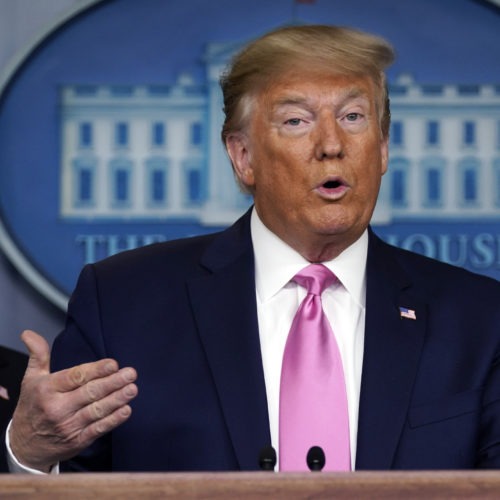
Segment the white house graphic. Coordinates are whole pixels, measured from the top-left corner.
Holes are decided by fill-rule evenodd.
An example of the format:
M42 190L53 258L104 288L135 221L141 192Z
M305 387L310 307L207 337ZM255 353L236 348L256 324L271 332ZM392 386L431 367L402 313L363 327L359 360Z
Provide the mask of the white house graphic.
M498 218L500 205L500 85L417 85L409 76L403 76L390 87L392 122L391 130L390 167L384 188L390 201L391 219L430 218L449 218L471 219Z
M239 192L228 160L220 140L222 121L222 100L218 79L227 62L239 45L209 44L206 54L206 84L199 85L183 74L173 86L83 85L61 86L61 217L72 220L190 220L205 225L225 225L234 221L250 203L250 199ZM437 218L456 219L498 218L500 205L500 85L419 85L406 75L390 86L392 117L390 167L384 180L373 222L382 225L398 220Z

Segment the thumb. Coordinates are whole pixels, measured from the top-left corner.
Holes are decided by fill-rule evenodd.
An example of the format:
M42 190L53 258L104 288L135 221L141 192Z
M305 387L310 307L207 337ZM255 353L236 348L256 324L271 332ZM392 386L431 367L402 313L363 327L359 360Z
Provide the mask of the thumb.
M26 346L29 352L29 359L26 373L26 377L33 373L42 374L46 374L50 373L50 351L48 343L42 336L31 330L25 330L21 335L21 339Z

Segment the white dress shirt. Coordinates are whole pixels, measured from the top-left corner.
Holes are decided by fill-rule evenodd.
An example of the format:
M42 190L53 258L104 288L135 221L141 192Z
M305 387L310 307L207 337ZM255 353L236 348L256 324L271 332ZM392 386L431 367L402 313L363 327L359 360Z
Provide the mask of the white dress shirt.
M264 226L254 208L251 218L251 233L255 257L256 292L259 332L268 405L272 445L279 455L279 392L282 360L286 341L294 316L306 292L304 288L291 281L296 274L310 263ZM322 293L322 302L325 313L330 322L338 344L343 364L347 395L349 414L351 465L353 470L355 465L359 399L363 356L365 317L366 275L366 265L368 242L368 235L366 230L359 239L336 258L324 263L339 279Z

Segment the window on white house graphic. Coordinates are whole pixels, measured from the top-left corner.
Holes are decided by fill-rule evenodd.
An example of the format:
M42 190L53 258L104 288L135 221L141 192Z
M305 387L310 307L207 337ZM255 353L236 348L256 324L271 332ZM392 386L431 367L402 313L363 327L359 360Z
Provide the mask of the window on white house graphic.
M463 205L476 205L479 201L479 188L480 164L478 160L473 158L469 158L461 161L459 165L459 177L460 181L459 192L461 196L461 201Z
M408 191L409 161L401 158L397 158L392 160L389 167L390 179L390 192L392 205L396 207L404 207L408 205Z
M75 208L90 207L95 204L95 184L96 160L88 158L83 159L79 158L73 162L73 205Z
M128 123L124 122L120 122L115 124L114 139L115 146L121 148L127 147L129 144L129 127Z
M122 159L112 160L110 164L111 205L114 207L126 207L130 206L132 199L131 187L132 167L132 163L130 160Z
M146 190L147 188L146 198L148 206L154 207L166 205L168 200L168 163L166 159L162 158L154 158L147 161L146 165L147 173L147 177Z
M166 128L164 122L156 122L152 124L152 143L153 147L163 147L166 143Z
M203 136L202 135L202 124L199 122L195 122L191 124L190 131L190 145L198 147L202 145Z
M78 143L80 148L89 148L93 146L93 133L92 124L88 122L83 122L79 124L78 131Z
M500 207L500 158L496 158L494 161L493 167L494 171L493 173L494 181L493 185L494 193L494 197L495 203L497 207Z
M189 200L192 202L197 202L201 201L201 179L200 170L192 170L188 171L188 186Z
M444 192L443 188L445 163L443 159L438 158L434 159L428 159L423 162L424 182L424 197L423 202L424 206L432 208L442 206L444 202Z
M471 121L467 121L463 123L462 140L464 146L475 146L476 142L476 126L475 122Z
M403 122L399 121L393 121L391 125L390 138L391 144L394 146L404 146L404 126Z
M426 131L426 145L431 146L438 146L440 143L440 125L438 121L433 120L427 122Z
M204 199L204 194L202 174L202 166L198 161L194 160L184 162L183 169L185 173L185 199L188 204L196 204L201 203Z

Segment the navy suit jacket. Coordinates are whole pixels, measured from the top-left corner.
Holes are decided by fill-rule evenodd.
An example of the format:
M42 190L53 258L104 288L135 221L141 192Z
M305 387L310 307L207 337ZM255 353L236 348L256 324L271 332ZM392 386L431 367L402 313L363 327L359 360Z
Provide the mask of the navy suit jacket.
M271 443L257 320L253 254L248 213L226 231L217 234L169 242L125 252L84 268L70 302L66 327L53 344L53 369L107 357L116 358L121 366L134 366L138 372L139 395L132 403L133 411L131 419L64 466L71 469L132 471L257 470L259 450ZM356 469L448 469L500 467L500 282L387 245L370 231L368 256L365 343L360 399ZM416 311L416 319L401 318L400 306Z

